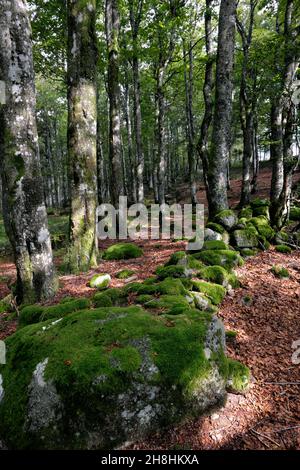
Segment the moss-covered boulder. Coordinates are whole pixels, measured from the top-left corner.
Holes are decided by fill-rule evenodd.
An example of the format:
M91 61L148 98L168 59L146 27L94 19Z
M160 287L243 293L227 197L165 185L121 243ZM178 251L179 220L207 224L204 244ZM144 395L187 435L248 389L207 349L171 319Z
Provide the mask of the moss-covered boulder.
M131 278L135 273L135 271L129 269L125 269L120 271L116 274L116 278L121 279L121 280Z
M224 329L220 321L209 314L190 309L179 315L153 315L138 307L90 309L71 314L54 324L51 320L22 328L6 340L7 365L0 365L0 440L4 440L8 448L19 449L112 449L132 440L143 438L150 432L159 430L188 416L196 416L224 400L226 387L230 377L228 360L224 353Z
M78 299L66 302L61 303L53 306L43 307L38 304L24 307L20 312L19 321L19 326L23 327L27 325L45 321L51 319L58 319L62 318L71 313L82 310L88 308L91 304L91 300L84 298L78 298Z
M249 227L244 229L239 230L235 230L232 235L232 244L238 248L249 248L258 247L259 243L259 241L255 233L256 232L250 229Z
M141 248L134 244L130 243L119 243L111 246L107 249L105 251L103 255L103 259L108 260L117 260L137 258L142 256L143 255L143 251Z
M216 305L220 304L223 300L226 294L226 290L223 286L209 282L204 281L200 280L194 280L192 281L193 285L193 289L204 294L207 298L209 298L214 305Z
M280 253L284 253L288 254L292 252L292 251L291 247L290 247L286 245L276 245L275 248L276 251Z
M252 226L251 225L255 227L259 235L268 241L272 241L275 235L275 232L271 226L269 220L264 216L257 216L249 220L249 226Z
M255 209L261 207L269 207L270 205L270 200L267 199L255 198L251 201L250 205L252 209Z
M256 249L247 248L243 248L239 250L242 257L246 259L250 257L255 256L258 252L258 250Z
M212 228L206 227L204 231L204 240L207 241L213 241L222 240L222 234L218 232L213 230Z
M220 266L207 266L203 268L198 272L198 277L207 281L217 284L219 284L227 288L229 287L239 287L239 282L236 275L234 273L230 273L224 268Z
M253 212L251 207L245 207L241 209L239 213L239 219L245 219L247 220L252 218L253 216Z
M231 231L233 227L237 224L238 220L238 218L236 214L233 210L227 209L229 210L224 210L218 213L215 217L214 221L224 227L227 231Z
M280 265L274 265L273 267L272 265L271 271L274 275L276 277L282 279L288 279L290 276L288 269Z
M238 361L229 358L228 365L228 376L229 376L227 384L227 390L234 393L240 393L242 394L246 392L249 387L250 381L250 371L248 367Z
M92 288L96 288L99 290L103 290L109 287L109 286L111 282L111 276L108 274L95 274L91 279L89 282L89 286Z
M175 266L161 266L156 269L156 275L157 275L159 279L164 279L170 277L176 278L180 278L191 277L193 273L192 274L192 270L187 268L186 266L177 265Z
M222 240L212 240L210 241L205 241L204 243L201 251L210 250L226 250L228 249L228 245Z
M244 264L243 260L239 254L239 253L232 250L206 250L199 253L195 253L193 256L197 259L199 259L207 265L216 266L221 266L228 270L232 270L234 268L238 266L242 266Z

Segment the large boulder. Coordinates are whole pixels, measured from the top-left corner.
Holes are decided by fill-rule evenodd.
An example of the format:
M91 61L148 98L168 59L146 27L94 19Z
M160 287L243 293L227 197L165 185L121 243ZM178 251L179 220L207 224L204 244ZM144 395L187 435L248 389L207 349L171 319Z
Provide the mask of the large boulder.
M231 231L234 226L238 223L238 218L236 214L233 210L227 209L229 210L224 210L218 213L215 217L214 221L218 224L222 225L227 231Z
M224 353L225 341L223 324L211 314L189 309L179 315L153 315L137 306L132 307L102 308L73 313L57 322L47 321L22 328L6 340L7 352L7 364L0 366L0 440L4 438L7 446L14 449L113 449L129 441L144 437L148 433L188 416L195 416L224 401L227 381L231 380L229 362Z
M89 284L91 288L96 288L99 290L103 290L109 287L109 286L111 282L111 276L108 274L95 274L90 281Z
M235 230L232 235L232 237L233 245L237 247L238 248L251 248L259 246L259 242L254 230L248 229L242 229L240 230Z

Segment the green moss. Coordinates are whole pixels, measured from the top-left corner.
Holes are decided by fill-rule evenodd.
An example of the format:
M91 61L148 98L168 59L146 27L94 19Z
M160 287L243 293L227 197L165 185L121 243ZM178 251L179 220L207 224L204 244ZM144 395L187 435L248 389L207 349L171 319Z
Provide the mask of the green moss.
M61 304L56 305L47 307L42 307L38 305L34 305L25 307L21 310L19 320L19 326L23 327L27 325L44 321L51 319L60 318L65 316L76 311L82 310L88 308L90 305L90 300L85 298L80 298L75 300Z
M216 240L213 240L209 241L205 241L203 245L202 251L207 250L227 250L228 248L228 246L222 241Z
M227 230L231 230L236 224L238 219L236 214L233 210L229 209L227 209L220 212L215 216L214 221L215 222L221 225Z
M105 293L100 293L98 294L97 295L97 299L94 298L94 303L95 307L111 307L113 306L113 302L110 296Z
M125 269L121 271L116 274L116 277L119 279L127 279L134 275L136 273L132 270L128 269Z
M290 212L290 220L295 221L300 221L300 207L294 206L295 207L291 207Z
M199 381L207 376L212 366L204 354L204 343L210 317L189 310L182 315L173 316L171 320L164 316L152 316L137 307L116 309L100 309L72 314L65 318L59 323L43 331L41 326L49 326L50 322L23 328L7 340L8 361L6 366L0 366L5 394L0 407L0 433L10 443L14 442L14 448L68 447L74 445L73 437L64 432L60 435L60 440L56 441L56 429L48 429L46 444L40 437L34 439L25 431L24 424L28 400L28 388L37 364L49 358L45 373L45 380L52 380L64 405L65 429L71 416L75 421L88 412L96 424L115 413L115 402L111 399L128 390L132 381L144 381L140 368L142 358L136 342L147 338L150 350L145 352L154 362L158 371L151 381L162 389L173 388L179 392L174 394L174 406L181 412L183 404L182 397L193 396L193 390L199 386ZM85 448L87 442L82 434L80 447ZM96 377L106 377L103 381L99 381L94 385ZM91 391L93 386L95 393Z
M188 277L187 273L187 269L183 266L177 266L162 266L157 268L156 271L156 275L157 275L159 279L164 279L168 277L179 278L181 278Z
M269 207L270 205L270 201L268 199L264 199L256 198L251 201L251 206L252 208L265 207Z
M145 308L149 309L147 308L158 310L162 313L173 314L180 314L190 307L189 303L184 296L163 295L158 298L150 300L144 304Z
M213 283L222 285L226 288L229 284L233 287L238 286L238 280L235 274L229 272L224 268L220 266L208 266L201 269L198 274L198 277L207 281L213 282Z
M103 259L108 260L116 260L136 258L141 257L143 254L143 250L136 245L135 245L131 243L119 243L109 247L104 253L103 255Z
M220 224L213 222L208 222L205 227L206 228L210 229L218 233L223 234L227 231Z
M275 248L276 251L280 253L291 253L292 251L292 250L289 246L285 245L276 245Z
M103 290L109 287L111 280L111 278L109 274L103 274L105 273L101 274L97 274L93 275L93 276L89 282L89 286L92 288L96 288L99 290Z
M185 258L186 256L186 252L184 251L179 251L172 254L169 260L165 265L166 266L177 265L179 261Z
M250 371L248 367L238 361L232 359L228 359L228 387L230 391L234 391L236 393L242 393L246 391L249 386L250 380Z
M268 220L270 219L270 215L269 208L268 206L262 206L253 209L253 215L254 217L259 216L265 216Z
M273 267L272 265L271 271L275 276L276 277L283 279L289 278L290 276L289 272L287 269L280 265L274 265Z
M152 300L153 300L153 296L146 294L142 294L144 295L140 295L136 297L136 303L144 305L142 304L144 304Z
M216 284L204 281L196 280L192 281L193 285L193 289L206 295L211 301L214 305L216 305L220 304L223 300L226 294L226 290L223 286Z
M230 340L235 339L236 339L237 335L238 335L237 331L232 330L228 330L227 332L226 330L226 339Z
M275 232L269 224L269 223L268 219L264 216L257 216L259 217L254 217L249 221L257 230L260 236L264 238L269 241L273 239L275 235Z
M239 213L239 218L242 219L251 219L253 215L251 207L246 207L242 209L241 210Z
M59 303L62 304L73 301L74 300L76 300L76 297L69 296L65 296L67 297L62 298Z
M239 250L241 255L245 258L247 258L253 256L257 254L257 250L255 249L245 248L243 248Z
M93 302L96 307L115 306L119 306L125 303L126 302L127 294L122 288L109 288L104 292L100 292L95 294L93 298Z
M217 266L221 266L228 270L230 270L237 266L242 266L244 262L240 255L236 252L232 250L208 250L192 255L197 259L199 259L207 265Z

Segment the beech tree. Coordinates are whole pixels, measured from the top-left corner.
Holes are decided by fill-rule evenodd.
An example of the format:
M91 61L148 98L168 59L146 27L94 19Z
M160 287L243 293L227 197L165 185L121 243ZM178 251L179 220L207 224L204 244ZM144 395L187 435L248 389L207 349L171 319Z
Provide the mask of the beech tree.
M16 298L18 302L30 303L52 297L56 290L57 286L53 264L51 245L44 200L43 185L40 163L39 147L36 122L36 104L31 35L31 29L26 2L22 0L2 0L0 4L0 78L5 84L5 104L0 105L0 166L2 183L3 203L3 213L6 231L12 247L17 271Z
M97 84L96 77L97 55L97 44L95 31L96 19L96 0L68 0L68 148L71 185L70 241L68 256L68 265L71 272L88 270L91 266L96 265L97 246L96 237L96 211L98 195L97 190Z
M227 173L231 141L232 98L233 88L233 74L235 39L235 19L237 4L237 0L221 0L219 19L218 44L216 71L216 88L211 147L208 164L207 181L209 212L210 218L220 211L228 208L227 189Z

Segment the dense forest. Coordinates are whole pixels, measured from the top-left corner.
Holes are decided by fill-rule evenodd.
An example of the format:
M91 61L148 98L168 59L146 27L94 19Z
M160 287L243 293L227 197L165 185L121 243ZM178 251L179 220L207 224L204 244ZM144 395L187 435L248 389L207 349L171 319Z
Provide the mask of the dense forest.
M300 277L300 113L300 1L289 0L0 0L0 449L196 449L300 449L299 401L300 325L299 319ZM190 209L192 234L177 221L186 223Z

